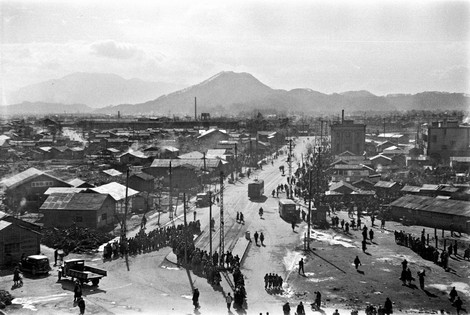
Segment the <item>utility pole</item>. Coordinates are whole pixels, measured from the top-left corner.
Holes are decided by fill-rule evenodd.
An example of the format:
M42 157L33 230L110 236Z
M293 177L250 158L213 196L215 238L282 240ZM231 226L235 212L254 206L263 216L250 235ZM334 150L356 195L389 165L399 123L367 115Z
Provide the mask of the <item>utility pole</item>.
M121 233L124 239L126 239L127 227L126 221L127 217L128 207L128 189L129 173L129 169L127 169L126 174L126 182L125 201L125 209L122 226L122 233Z
M307 218L308 224L307 237L307 249L310 249L310 236L311 218L311 210L312 192L312 169L310 169L309 172L309 198L308 213Z
M171 221L173 219L173 215L172 198L172 162L170 158L169 171L169 217Z
M224 210L223 202L224 194L224 175L222 171L220 174L220 206L219 204L220 210L220 247L219 252L221 256L225 251L224 250L224 216L223 218Z
M210 238L209 247L209 257L212 257L212 194L210 190L209 191L209 203L210 201L209 208L209 223L210 229L209 234Z
M291 192L292 174L292 139L289 139L289 156L288 161L289 161L288 165L289 169L289 175L288 173L289 179L289 198L292 199L293 199Z
M184 244L185 242L184 250L184 254L185 258L184 261L186 267L187 265L187 252L188 244L187 233L187 229L186 210L186 193L183 193L183 201L184 219Z
M237 150L237 143L235 143L235 180L238 180L238 165Z

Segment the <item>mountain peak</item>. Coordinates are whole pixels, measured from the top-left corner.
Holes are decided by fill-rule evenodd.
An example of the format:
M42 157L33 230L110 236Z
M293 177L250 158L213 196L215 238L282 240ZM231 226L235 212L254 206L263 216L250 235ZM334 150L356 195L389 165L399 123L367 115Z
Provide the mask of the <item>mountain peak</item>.
M339 94L343 96L350 97L375 97L377 96L373 94L368 91L364 90L360 90L358 91L348 91L340 93Z

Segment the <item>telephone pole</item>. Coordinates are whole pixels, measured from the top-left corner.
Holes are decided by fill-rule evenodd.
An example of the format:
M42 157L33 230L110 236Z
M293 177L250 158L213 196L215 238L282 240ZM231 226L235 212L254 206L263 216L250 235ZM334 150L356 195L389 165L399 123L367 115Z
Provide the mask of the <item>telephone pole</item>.
M220 174L220 224L220 247L219 252L221 256L224 252L224 216L223 218L224 212L224 204L223 199L224 201L224 175L222 171Z
M307 237L307 249L310 249L310 236L311 218L311 211L312 193L312 169L310 169L309 172L309 198L308 213L307 218L308 224Z
M171 221L173 219L172 194L172 162L170 159L169 170L169 217Z
M210 238L209 247L209 256L212 257L212 194L210 190L209 191L209 223L210 229L209 234Z
M292 176L292 139L289 139L289 155L288 160L289 174L288 172L289 180L289 191L288 196L289 194L289 199L293 199L293 197L291 193L292 189L291 190Z

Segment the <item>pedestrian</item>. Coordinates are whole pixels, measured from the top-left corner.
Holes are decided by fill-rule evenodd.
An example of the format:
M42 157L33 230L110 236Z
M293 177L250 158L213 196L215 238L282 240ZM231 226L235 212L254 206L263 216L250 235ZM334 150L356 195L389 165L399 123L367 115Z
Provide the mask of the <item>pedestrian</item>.
M146 214L144 214L141 221L141 229L145 229L147 221L147 219L145 215Z
M304 262L302 257L301 260L299 262L299 268L298 272L300 275L301 271L303 275L305 275L304 268Z
M405 270L407 269L407 265L408 263L406 259L404 259L401 264L402 264L402 270L406 271Z
M385 219L381 219L381 229L385 229Z
M193 213L194 217L193 221L196 221L196 217L197 213L195 210Z
M375 220L375 216L373 214L371 217L371 222L372 226L376 225L374 224Z
M334 313L331 315L340 315L340 312L339 314L338 309L336 309Z
M273 188L272 192L272 196L274 199L275 195L275 191Z
M244 223L245 221L244 220L244 216L242 212L240 212L240 223Z
M303 209L301 213L302 219L304 221L305 221L306 213Z
M423 269L422 271L418 271L417 275L418 275L420 287L423 291L424 289L424 277L426 276L425 274L425 270Z
M357 255L355 259L354 260L354 264L357 271L359 265L362 265Z
M369 231L369 240L370 238L372 244L374 236L374 230L373 232L372 227Z
M283 306L283 311L284 315L290 315L290 310L291 310L289 302L286 302Z
M258 239L259 235L257 231L254 233L255 244L258 245Z
M297 315L305 315L305 310L302 302L301 301L297 307L297 311L296 309Z
M389 315L393 313L393 307L392 302L387 296L384 306L384 314Z
M259 238L262 246L264 246L264 236L263 232L261 232Z
M83 298L81 297L78 298L77 306L78 306L80 311L80 315L83 315L85 312L85 302Z
M240 214L237 210L236 218L236 222L238 223L240 219Z
M367 244L365 240L363 240L362 243L362 248L363 252L366 252L367 247L366 244Z
M54 266L57 266L58 253L58 249L55 249L54 252Z
M457 299L453 304L456 308L457 315L459 315L461 310L462 310L462 307L463 303L461 299L459 298L461 297L457 297Z
M343 218L340 223L341 224L341 228L344 229L345 222Z
M459 295L458 294L455 288L455 287L453 287L449 294L450 298L448 299L452 302L454 302L455 298Z
M263 211L264 212L262 207L260 207L259 211L259 215L261 219L263 215Z
M292 228L292 231L295 232L295 230L296 224L294 220L293 220L291 224Z
M21 274L20 276L21 271L19 270L19 266L17 266L19 265L15 266L14 273L13 282L14 280L14 286L20 286L18 285L22 284L22 283Z
M228 293L226 297L227 308L229 312L230 311L232 300L233 302L233 299L230 293Z
M319 310L321 306L321 293L318 291L315 292L316 296L315 299L315 303L317 310Z
M406 278L408 282L408 285L411 286L411 282L415 280L416 279L412 277L412 274L410 268L407 268L406 273Z
M198 288L195 288L193 292L193 296L192 298L193 304L196 310L197 309L200 307L199 304L198 300L199 298L200 293L199 292Z
M80 297L81 299L82 293L82 289L81 284L79 280L76 280L74 288L74 302L77 302Z

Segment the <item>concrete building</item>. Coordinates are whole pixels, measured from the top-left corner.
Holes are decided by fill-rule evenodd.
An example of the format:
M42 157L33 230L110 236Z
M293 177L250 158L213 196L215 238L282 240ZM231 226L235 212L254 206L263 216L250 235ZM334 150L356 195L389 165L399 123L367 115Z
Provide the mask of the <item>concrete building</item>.
M341 122L334 122L330 125L331 133L331 150L333 155L339 154L345 151L349 151L357 155L362 155L365 150L365 143L366 125L362 124L355 124L353 120L344 120L344 111L343 116Z
M433 122L427 129L427 144L426 153L431 159L445 164L449 164L450 158L453 157L459 157L470 156L470 125L461 125L456 121Z

